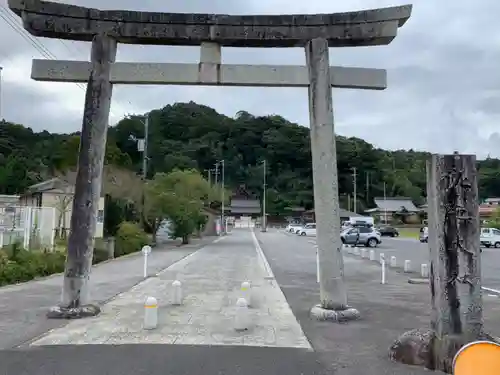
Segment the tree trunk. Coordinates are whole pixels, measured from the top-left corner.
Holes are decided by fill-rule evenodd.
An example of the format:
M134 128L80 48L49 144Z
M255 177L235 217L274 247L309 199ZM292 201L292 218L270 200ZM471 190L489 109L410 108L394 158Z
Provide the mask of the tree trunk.
M481 338L483 325L481 287L480 226L479 220L477 171L475 155L448 155L440 156L434 155L428 165L429 240L430 258L430 277L432 316L431 327L436 333L433 348L435 368L450 372L454 355L465 344Z
M189 244L189 236L187 235L183 236L182 237L182 244Z
M116 56L116 41L106 35L95 35L92 45L91 57L92 69L89 79L86 92L84 113L80 143L78 163L71 219L71 230L68 243L68 253L65 266L63 290L61 305L50 310L48 317L53 318L76 318L98 314L101 310L96 306L90 304L89 295L89 279L92 262L94 243L94 238L101 187L112 88L110 81L110 67Z

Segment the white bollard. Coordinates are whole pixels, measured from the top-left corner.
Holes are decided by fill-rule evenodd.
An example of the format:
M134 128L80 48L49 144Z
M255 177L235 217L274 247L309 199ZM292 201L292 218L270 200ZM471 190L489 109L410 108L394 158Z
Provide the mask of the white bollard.
M370 250L369 255L370 262L371 261L375 261L376 257L375 252L375 250Z
M424 278L428 278L429 276L429 272L428 265L426 264L421 264L421 277Z
M248 281L246 281L241 283L241 297L245 299L247 301L247 305L250 306L251 306L251 283Z
M238 331L243 331L248 329L249 321L249 314L247 301L243 298L239 298L236 303L235 326L235 330Z
M404 272L407 273L411 272L411 261L409 260L405 260L404 265Z
M386 265L385 258L384 254L381 254L380 263L381 261L381 284L385 284L386 282Z
M379 258L379 263L382 264L382 261L385 260L385 255L384 253L380 253Z
M151 248L149 245L145 245L142 249L143 259L143 276L145 279L148 275L148 269L147 271L148 265L148 257L151 252Z
M183 299L182 287L182 283L178 280L175 280L172 284L172 304L175 305L182 305Z
M390 261L390 267L394 268L395 267L397 266L397 261L395 256L391 256Z
M351 246L345 245L347 248L348 255L349 254L353 254L353 248L349 247Z
M361 257L364 258L368 258L368 250L366 249L361 249Z
M360 249L357 247L355 247L354 250L354 255L359 256L360 254Z
M147 330L155 329L158 324L158 304L156 298L150 296L146 298L144 305L144 319L143 328Z

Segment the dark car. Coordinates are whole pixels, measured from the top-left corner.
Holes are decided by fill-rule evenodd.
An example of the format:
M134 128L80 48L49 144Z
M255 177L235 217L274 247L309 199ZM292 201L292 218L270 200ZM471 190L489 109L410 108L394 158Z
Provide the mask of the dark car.
M391 226L381 226L378 230L382 236L396 237L399 236L399 233L397 229Z

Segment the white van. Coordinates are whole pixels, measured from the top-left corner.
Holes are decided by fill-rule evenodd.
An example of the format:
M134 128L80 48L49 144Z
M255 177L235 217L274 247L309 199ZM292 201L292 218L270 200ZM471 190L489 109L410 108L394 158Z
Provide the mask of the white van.
M495 228L481 228L480 241L481 245L482 245L488 248L491 247L500 248L500 230Z

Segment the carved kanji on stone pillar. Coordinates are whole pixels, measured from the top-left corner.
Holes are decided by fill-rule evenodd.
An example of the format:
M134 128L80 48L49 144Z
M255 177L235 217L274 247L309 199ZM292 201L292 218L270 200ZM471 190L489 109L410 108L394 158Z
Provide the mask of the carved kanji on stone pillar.
M493 339L483 331L483 324L481 290L480 234L478 184L475 155L433 155L427 166L427 188L430 264L431 317L430 328L412 330L402 335L390 349L390 356L394 360L409 364L423 365L429 368L450 372L454 356L461 347L470 342L482 339Z

